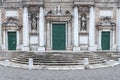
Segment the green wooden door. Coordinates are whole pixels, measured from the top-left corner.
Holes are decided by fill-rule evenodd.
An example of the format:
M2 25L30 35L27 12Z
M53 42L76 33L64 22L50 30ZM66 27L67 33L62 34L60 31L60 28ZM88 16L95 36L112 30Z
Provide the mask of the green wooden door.
M53 50L65 50L66 48L66 44L65 46L66 42L66 33L65 24L53 24L52 27L52 46Z
M16 32L8 32L8 50L16 50Z
M101 46L102 44L102 50L110 50L110 32L102 32L102 41Z

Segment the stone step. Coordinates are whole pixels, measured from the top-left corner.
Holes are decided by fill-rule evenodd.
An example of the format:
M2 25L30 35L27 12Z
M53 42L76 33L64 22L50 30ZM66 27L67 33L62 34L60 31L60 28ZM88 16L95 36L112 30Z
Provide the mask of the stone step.
M39 54L35 54L31 53L33 54L29 53L31 54L23 54L15 58L11 59L12 62L23 64L28 64L28 62L29 58L33 58L34 65L42 65L40 64L49 65L74 65L72 64L77 65L82 65L84 60L84 58L88 58L90 64L95 64L104 63L105 61L105 59L101 57L96 54L84 53L80 54L82 53L73 54L75 53L71 54L67 53L69 54L66 53L62 54L64 53L60 54L62 53L57 54L59 53L42 54L41 56L41 54L37 55Z
M60 60L63 61L61 60L65 61L65 59L58 59L52 58L54 59L47 59L49 62L49 60L52 61L52 60L55 61L53 60L60 61ZM13 58L16 60L22 60L20 59L24 60L27 60L27 62L29 58ZM104 60L103 58L94 58L95 61ZM33 58L33 60L45 60L43 57L43 59L41 58ZM77 59L67 59L70 60L74 60L72 61L77 60L84 60L84 58L81 58ZM92 59L92 58L88 58L90 62ZM66 59L66 61L67 61L67 60Z

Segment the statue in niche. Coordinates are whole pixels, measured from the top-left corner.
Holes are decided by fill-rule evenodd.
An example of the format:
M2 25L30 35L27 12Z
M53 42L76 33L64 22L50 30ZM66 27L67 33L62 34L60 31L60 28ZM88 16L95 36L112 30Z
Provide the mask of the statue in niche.
M56 14L59 15L61 14L62 10L60 5L57 5L56 10Z
M84 14L82 14L81 17L81 31L87 31L87 16Z
M32 15L31 18L31 30L33 31L37 31L37 20L36 15Z

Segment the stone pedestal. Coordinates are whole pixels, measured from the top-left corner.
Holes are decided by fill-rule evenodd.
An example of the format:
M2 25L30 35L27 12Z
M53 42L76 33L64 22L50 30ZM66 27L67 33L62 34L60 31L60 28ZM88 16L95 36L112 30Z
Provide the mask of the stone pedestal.
M73 47L73 51L80 51L80 47Z
M22 51L29 51L30 48L25 46L23 46L22 49Z
M31 58L29 58L29 59L28 63L29 61L28 66L29 70L32 70L33 68L33 59Z
M35 51L37 50L38 46L38 34L36 33L31 33L30 36L30 50Z
M38 47L38 51L45 51L45 47Z

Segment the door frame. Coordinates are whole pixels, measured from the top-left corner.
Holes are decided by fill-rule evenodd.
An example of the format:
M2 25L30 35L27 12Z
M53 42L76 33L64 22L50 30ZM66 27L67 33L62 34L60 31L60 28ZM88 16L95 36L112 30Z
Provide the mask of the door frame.
M51 28L50 34L51 32L50 37L51 35L51 49L52 47L53 48L53 44L52 46L53 42L52 37L53 39L52 32L52 25L55 24L65 24L66 33L65 31L66 36L65 41L66 39L65 43L66 41L65 46L66 49L64 50L67 50L68 38L68 26L67 22L52 22L51 25L50 29ZM52 49L52 50L53 50L53 49Z

